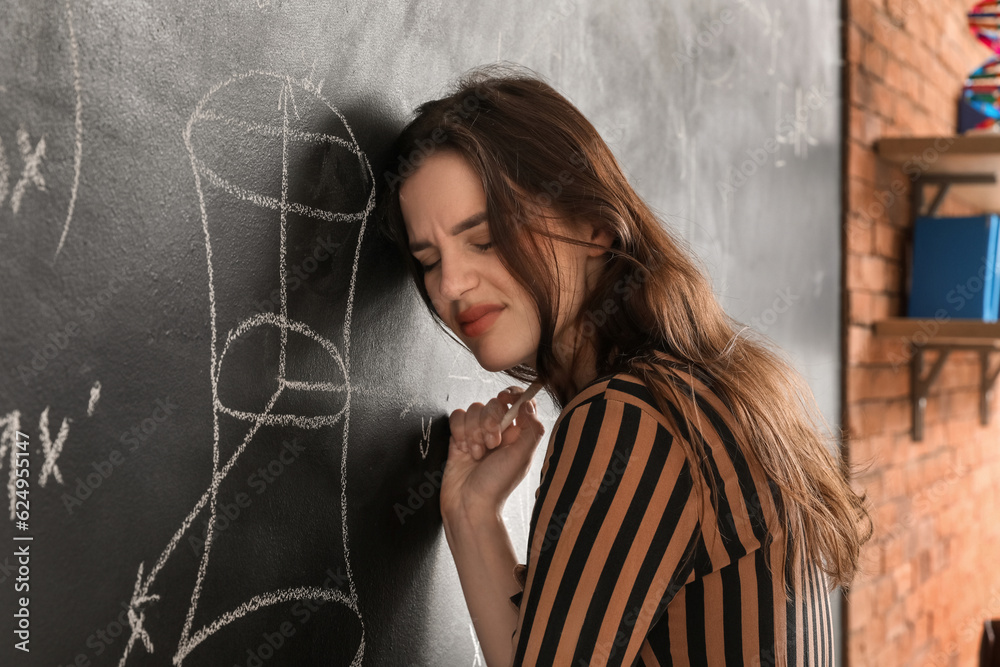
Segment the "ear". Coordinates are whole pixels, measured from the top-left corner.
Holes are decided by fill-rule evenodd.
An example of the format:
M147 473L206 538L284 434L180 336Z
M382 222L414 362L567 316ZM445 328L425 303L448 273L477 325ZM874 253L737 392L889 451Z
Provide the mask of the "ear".
M599 227L591 223L586 223L586 227L589 231L589 242L600 245L605 249L610 247L615 239L614 234L607 227ZM607 250L602 249L592 248L588 250L588 256L595 257L603 255Z

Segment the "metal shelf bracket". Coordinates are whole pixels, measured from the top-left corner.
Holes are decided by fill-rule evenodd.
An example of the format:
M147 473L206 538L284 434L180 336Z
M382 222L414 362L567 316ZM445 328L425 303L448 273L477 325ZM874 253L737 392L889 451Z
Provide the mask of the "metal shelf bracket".
M912 352L911 361L912 434L913 441L923 441L925 411L930 388L938 378L943 367L951 352L959 350L973 350L979 352L980 366L980 420L982 425L988 425L990 417L989 407L992 400L994 386L1000 371L1000 361L992 368L990 363L991 353L997 351L996 346L984 345L940 344L929 343L925 344L911 343ZM924 353L928 351L937 351L939 354L926 373Z

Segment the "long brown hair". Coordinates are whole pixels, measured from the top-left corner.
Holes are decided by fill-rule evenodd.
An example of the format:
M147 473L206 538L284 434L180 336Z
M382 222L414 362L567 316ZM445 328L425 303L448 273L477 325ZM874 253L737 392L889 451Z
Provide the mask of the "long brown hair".
M447 97L423 103L395 142L392 169L385 171L379 229L397 245L423 299L437 323L450 335L425 290L422 265L409 253L407 234L399 203L398 188L436 150L457 151L483 179L490 238L503 265L531 296L538 310L541 332L535 369L521 364L504 372L521 383L541 380L559 405L564 405L581 390L558 366L553 339L559 297L557 268L551 258L551 240L592 245L551 232L542 220L553 215L569 221L587 220L612 232L614 239L598 283L582 304L573 328L594 347L598 377L624 371L641 378L656 398L660 411L676 427L672 407L682 413L689 434L692 415L698 414L692 377L704 380L731 412L742 455L761 467L779 492L776 512L796 555L803 544L808 558L826 571L834 584L847 587L857 572L860 548L873 534L865 497L851 489L848 462L830 453L838 447L808 385L766 338L728 316L716 300L710 281L682 243L674 237L631 187L607 144L577 108L532 71L494 63L465 73ZM706 456L705 444L695 436L684 449L694 472ZM676 362L688 370L689 386L679 383Z

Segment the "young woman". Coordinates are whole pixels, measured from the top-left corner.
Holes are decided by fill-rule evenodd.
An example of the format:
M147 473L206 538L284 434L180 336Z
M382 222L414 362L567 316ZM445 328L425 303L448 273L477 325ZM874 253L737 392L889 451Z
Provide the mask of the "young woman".
M386 173L383 231L397 243L431 313L468 347L482 367L524 382L540 381L562 409L549 438L530 526L527 563L519 563L500 514L506 499L526 475L544 429L534 412L534 400L522 405L513 424L500 433L499 421L521 392L516 386L450 415L451 435L440 500L445 532L487 665L834 665L830 589L848 585L856 572L860 547L872 534L864 498L856 495L808 386L781 357L722 311L709 280L630 186L606 143L573 105L534 74L491 65L466 74L449 97L424 103L396 141L396 171Z

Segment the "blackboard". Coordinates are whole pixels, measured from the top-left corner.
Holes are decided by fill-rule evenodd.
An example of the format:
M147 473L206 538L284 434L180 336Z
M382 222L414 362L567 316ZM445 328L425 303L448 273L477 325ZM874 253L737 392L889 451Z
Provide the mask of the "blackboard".
M478 64L504 59L532 67L574 102L605 136L641 194L702 258L727 312L777 341L807 376L829 420L839 422L840 147L838 6L818 0L742 0L738 2L486 2L457 8L445 4L258 0L124 4L107 0L14 1L6 4L0 34L0 404L5 519L0 534L0 663L16 665L483 665L441 523L436 499L452 410L493 396L512 382L483 370L435 326L371 217L390 142L419 102L446 94L455 76ZM544 445L528 477L503 510L522 563ZM551 426L559 410L542 400L542 418Z

